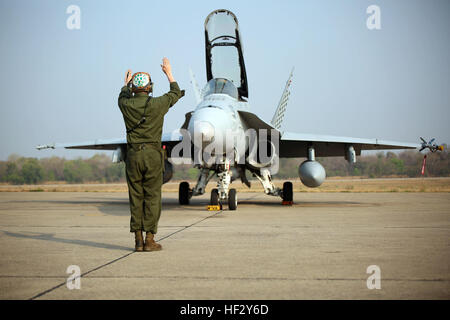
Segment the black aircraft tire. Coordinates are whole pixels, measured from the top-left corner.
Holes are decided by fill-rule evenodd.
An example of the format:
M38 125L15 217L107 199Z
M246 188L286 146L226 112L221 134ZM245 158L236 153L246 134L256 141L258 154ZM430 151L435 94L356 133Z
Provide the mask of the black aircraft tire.
M218 189L215 188L211 190L210 204L213 205L219 205L219 196Z
M237 208L237 194L236 189L230 189L229 191L228 200L228 204L229 210L236 210Z
M293 201L293 183L288 181L283 183L283 192L282 190L283 198L282 196L283 201Z
M185 181L179 184L179 204L181 205L185 205L189 204L189 183Z

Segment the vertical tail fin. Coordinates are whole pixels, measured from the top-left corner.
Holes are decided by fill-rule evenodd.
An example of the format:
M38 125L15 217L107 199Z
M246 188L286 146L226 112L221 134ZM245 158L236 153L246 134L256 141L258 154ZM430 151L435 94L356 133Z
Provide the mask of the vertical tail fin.
M193 72L191 68L189 68L190 77L191 83L193 87L195 98L196 99L196 103L199 103L201 100L201 93L198 84L196 80Z
M290 93L289 89L291 84L294 70L294 68L292 68L291 72L285 86L285 88L282 95L279 103L276 109L273 117L271 123L277 130L279 130L283 121L286 108L289 98Z

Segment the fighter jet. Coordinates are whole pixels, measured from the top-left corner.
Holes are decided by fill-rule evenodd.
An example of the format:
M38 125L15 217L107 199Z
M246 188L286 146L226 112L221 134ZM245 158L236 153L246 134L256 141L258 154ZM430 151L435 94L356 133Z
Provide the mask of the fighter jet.
M217 187L212 189L210 197L210 205L228 204L229 210L236 210L238 203L236 189L230 187L231 183L239 179L250 188L246 173L254 176L262 184L265 194L282 198L286 202L293 202L293 191L292 182L286 181L281 189L273 184L272 177L276 171L279 158L296 158L303 157L307 159L299 165L299 176L303 184L312 188L318 187L324 182L326 175L325 170L315 157L332 157L343 156L350 163L355 163L362 150L413 149L423 146L419 144L394 142L382 140L287 132L280 130L288 103L293 74L291 71L270 124L251 112L248 100L249 92L240 32L237 18L232 12L222 9L211 12L207 17L204 24L207 84L201 91L191 71L191 78L197 103L195 110L186 114L184 123L177 132L163 134L162 143L169 157L165 162L164 184L171 179L173 171L172 162L188 159L199 171L198 181L192 189L187 181L181 182L179 186L179 204L188 205L192 197L204 194L208 183L213 178L217 178ZM123 161L126 156L127 145L126 138L108 140L96 140L83 143L43 145L37 149L61 147L72 149L114 150L112 158L113 162Z

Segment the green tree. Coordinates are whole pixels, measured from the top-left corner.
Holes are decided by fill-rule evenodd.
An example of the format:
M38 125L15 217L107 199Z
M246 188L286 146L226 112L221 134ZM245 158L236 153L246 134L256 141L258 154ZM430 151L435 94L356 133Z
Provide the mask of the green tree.
M40 163L42 166L44 170L45 174L45 179L49 181L60 181L64 180L64 171L63 173L64 167L65 159L54 156L53 157L40 159Z
M0 161L0 182L5 182L6 180L6 170L8 163L4 161Z
M107 182L114 182L121 181L125 180L125 165L123 162L118 164L113 164L107 167L105 171L105 177L104 177Z
M24 180L15 162L10 162L7 164L6 173L6 181L13 184L23 184L24 182Z
M398 174L403 174L404 172L404 163L401 159L395 158L391 158L390 161L394 166L395 168L395 173Z
M21 174L25 183L30 184L35 184L43 181L44 177L44 171L37 159L33 158L30 158L25 160L24 164L22 166Z
M79 183L93 180L92 168L85 161L81 159L73 160L64 162L64 177L67 182L72 183Z

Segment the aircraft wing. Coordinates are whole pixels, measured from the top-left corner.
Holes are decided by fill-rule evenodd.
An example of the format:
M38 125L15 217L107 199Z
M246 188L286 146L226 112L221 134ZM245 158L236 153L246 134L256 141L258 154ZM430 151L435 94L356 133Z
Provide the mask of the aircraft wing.
M115 150L119 147L124 146L127 144L126 138L120 138L118 139L99 139L88 141L76 143L57 143L45 145L40 145L36 147L38 150L51 148L53 149L58 148L75 149L98 150ZM169 134L162 134L162 144L166 145L169 148L173 147L177 143L182 140L182 135L177 132Z
M420 144L414 143L399 142L376 139L370 139L324 135L285 132L281 134L279 154L280 152L280 157L307 157L308 151L308 147L313 144L316 157L345 156L349 146L353 146L357 155L360 155L362 150L377 150L400 149L415 149L420 147Z
M348 147L351 146L355 149L356 155L360 155L362 150L378 150L401 149L413 149L420 148L421 144L415 143L399 142L376 139L369 139L337 136L287 132L280 132L279 156L283 158L308 157L308 147L313 144L316 157L342 156L346 156ZM276 130L273 126L258 117L252 113L243 111L239 111L239 115L248 128L272 130Z
M58 148L75 149L98 150L116 150L120 146L126 144L126 139L125 138L121 139L98 139L89 141L73 143L56 143L44 145L39 145L35 148L39 150L45 149L49 149L49 148L53 149Z

